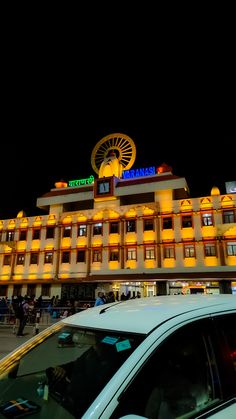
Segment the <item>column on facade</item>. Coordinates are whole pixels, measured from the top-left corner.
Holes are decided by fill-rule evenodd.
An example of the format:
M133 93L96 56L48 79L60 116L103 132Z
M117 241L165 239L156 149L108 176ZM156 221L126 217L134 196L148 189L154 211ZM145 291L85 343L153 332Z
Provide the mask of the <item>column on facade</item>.
M219 237L218 238L218 249L220 261L220 265L223 266L227 265L226 264L224 250L224 243L221 236Z
M87 258L86 256L87 264L87 276L88 278L91 272L91 255L92 251L91 246L91 241L92 229L92 225L91 223L87 223Z
M103 257L102 259L103 263L103 267L104 267L108 266L109 262L109 244L110 246L109 239L109 212L108 210L104 210L103 213L103 236L102 240L103 250Z
M9 279L12 280L13 280L14 272L15 263L16 255L16 248L15 244L9 247L11 247L11 261L10 272Z
M156 251L157 263L157 267L160 268L162 267L162 260L161 243L161 233L160 235L161 229L161 218L160 216L156 216L154 220L155 220L155 229L156 235L155 233L156 239Z
M124 253L125 249L124 236L124 219L120 219L120 262L121 260L120 265L121 269L124 269L125 263Z
M60 263L60 257L61 239L61 228L62 228L60 224L58 224L56 231L57 237L56 244L56 248L54 249L54 253L56 256L55 268L54 275L54 279L58 279Z
M141 208L137 206L136 210L137 214L136 224L136 228L137 246L137 268L138 268L142 267L140 265L139 267L140 261L143 261L143 256L142 254L144 250L144 243L143 234L144 236L143 227L143 213Z

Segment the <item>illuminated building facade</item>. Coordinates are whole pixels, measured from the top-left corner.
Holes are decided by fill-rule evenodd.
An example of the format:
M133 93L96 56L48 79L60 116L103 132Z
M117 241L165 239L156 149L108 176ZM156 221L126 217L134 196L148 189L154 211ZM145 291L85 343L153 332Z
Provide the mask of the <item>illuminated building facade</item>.
M37 206L45 214L38 216L28 217L21 211L15 219L0 220L0 296L10 297L14 294L24 294L49 297L56 295L67 298L73 297L83 300L93 300L100 290L108 291L113 290L119 299L122 292L131 296L182 293L230 293L236 291L236 192L221 195L217 187L212 188L210 196L191 198L185 178L174 175L171 168L164 164L158 167L131 168L135 161L136 151L134 142L124 134L113 134L100 140L93 150L91 158L92 167L96 174L84 179L56 183L54 188L37 200Z

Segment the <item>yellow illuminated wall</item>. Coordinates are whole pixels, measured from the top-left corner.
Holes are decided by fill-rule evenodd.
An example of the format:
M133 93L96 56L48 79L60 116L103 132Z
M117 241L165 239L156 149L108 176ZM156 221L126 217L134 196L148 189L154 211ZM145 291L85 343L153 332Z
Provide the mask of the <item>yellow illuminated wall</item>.
M187 267L195 267L196 265L196 259L192 257L190 258L184 258L184 266Z
M163 261L163 267L166 268L174 268L176 266L176 262L175 258L164 258Z
M154 259L147 259L145 260L144 261L144 267L148 269L153 268L157 267L156 266L156 260Z
M218 258L214 256L208 257L209 256L205 256L205 266L217 266L218 264Z

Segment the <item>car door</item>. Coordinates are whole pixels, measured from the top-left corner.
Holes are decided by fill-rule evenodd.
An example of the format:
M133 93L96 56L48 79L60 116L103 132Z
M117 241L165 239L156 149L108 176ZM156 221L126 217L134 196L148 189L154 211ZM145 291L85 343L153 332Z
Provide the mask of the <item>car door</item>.
M232 419L236 418L236 314L232 313L226 313L219 315L215 315L213 318L216 334L215 349L217 362L221 379L222 391L224 400L221 404L211 411L211 419Z
M104 416L113 419L117 419L127 415L136 415L153 419L170 419L180 417L190 418L205 417L211 412L217 418L224 418L222 409L228 410L229 416L235 407L231 404L227 405L227 399L229 395L221 386L226 384L221 382L221 369L218 368L214 346L217 342L215 329L211 318L193 321L174 330L170 330L168 335L155 349L126 387L117 398L118 404L112 413ZM217 353L219 363L222 359Z

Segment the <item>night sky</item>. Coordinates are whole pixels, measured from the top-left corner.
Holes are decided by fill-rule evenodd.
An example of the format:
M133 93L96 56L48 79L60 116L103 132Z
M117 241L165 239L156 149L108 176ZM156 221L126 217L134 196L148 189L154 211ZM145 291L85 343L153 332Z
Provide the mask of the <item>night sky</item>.
M37 116L27 127L27 120L22 120L19 127L20 139L9 152L8 168L4 171L0 188L1 194L0 219L15 218L18 212L23 209L28 216L45 213L36 208L36 199L51 189L56 181L86 178L92 174L96 176L91 165L91 155L95 144L105 136L112 133L123 133L131 137L136 146L136 160L133 168L153 166L159 166L164 162L171 166L173 174L185 177L189 186L191 197L210 195L211 188L215 185L220 188L221 193L225 193L225 182L236 180L235 161L236 141L235 137L220 134L216 136L205 133L190 133L178 129L167 132L162 129L153 121L138 120L128 123L118 116L115 123L110 122L110 118L104 118L99 121L91 119L89 125L79 115L62 119L62 114L50 120L45 121L45 115ZM230 151L228 154L224 149L226 144ZM218 147L220 152L215 152ZM216 146L219 141L220 147Z
M235 107L231 107L230 101L219 99L219 81L215 72L210 79L195 61L195 54L188 53L188 68L183 63L178 46L175 56L170 50L160 51L148 49L140 32L140 39L130 37L130 42L121 43L119 35L111 47L105 34L106 44L102 44L93 37L93 45L78 43L78 38L71 39L54 37L42 40L40 31L37 42L30 42L29 33L21 43L18 33L7 52L9 57L2 61L1 112L1 145L0 219L15 218L20 210L24 210L27 216L43 214L36 206L36 199L52 189L56 181L78 179L94 175L90 161L92 151L97 142L107 135L118 132L130 136L136 145L137 156L134 168L162 165L163 161L171 166L175 175L185 177L190 188L190 196L194 197L210 195L211 188L215 185L220 188L221 193L225 193L225 182L236 180L236 135L231 133L231 126L235 127ZM162 59L168 51L169 57Z

